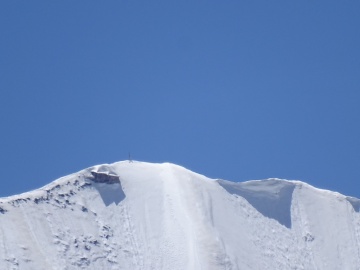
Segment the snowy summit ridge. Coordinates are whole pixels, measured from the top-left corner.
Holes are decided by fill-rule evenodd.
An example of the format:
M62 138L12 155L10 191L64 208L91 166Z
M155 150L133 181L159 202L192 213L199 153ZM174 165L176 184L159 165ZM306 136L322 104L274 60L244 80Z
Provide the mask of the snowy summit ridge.
M302 182L277 179L258 180L239 183L211 179L170 163L158 164L125 161L112 164L98 165L61 178L40 189L18 195L0 199L0 269L7 269L182 269L255 269L360 269L360 200L334 192L318 189Z

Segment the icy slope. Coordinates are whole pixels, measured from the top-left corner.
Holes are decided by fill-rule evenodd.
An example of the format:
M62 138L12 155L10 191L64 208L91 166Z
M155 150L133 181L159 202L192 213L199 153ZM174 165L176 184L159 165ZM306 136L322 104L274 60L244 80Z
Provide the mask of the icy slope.
M0 269L155 269L205 269L255 269L360 269L360 232L359 199L349 198L337 193L318 189L301 182L275 179L237 183L221 180L212 180L173 164L154 164L138 162L130 163L126 161L107 165L96 166L62 178L38 190L11 197L0 199Z

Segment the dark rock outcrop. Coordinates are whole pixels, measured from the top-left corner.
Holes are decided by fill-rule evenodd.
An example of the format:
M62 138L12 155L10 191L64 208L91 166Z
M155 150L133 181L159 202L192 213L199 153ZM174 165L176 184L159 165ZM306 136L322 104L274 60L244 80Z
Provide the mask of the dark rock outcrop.
M91 173L93 177L91 180L98 183L109 183L107 184L119 183L120 181L119 176L115 174L108 172L101 172L91 171Z

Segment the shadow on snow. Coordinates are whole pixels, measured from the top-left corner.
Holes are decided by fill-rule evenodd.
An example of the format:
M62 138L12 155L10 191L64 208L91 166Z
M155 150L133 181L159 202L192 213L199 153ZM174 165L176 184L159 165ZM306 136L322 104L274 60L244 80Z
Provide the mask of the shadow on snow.
M266 217L274 219L288 228L291 228L291 208L292 196L295 185L294 183L276 179L268 179L270 180L252 181L241 183L236 183L222 180L218 180L218 182L225 190L231 194L235 194L244 198L259 212Z
M125 199L125 194L122 189L121 182L111 184L103 183L93 183L93 185L98 191L105 205L108 206L113 203L117 205L123 200Z
M360 199L359 199L352 197L346 197L346 199L352 206L355 212L360 212Z

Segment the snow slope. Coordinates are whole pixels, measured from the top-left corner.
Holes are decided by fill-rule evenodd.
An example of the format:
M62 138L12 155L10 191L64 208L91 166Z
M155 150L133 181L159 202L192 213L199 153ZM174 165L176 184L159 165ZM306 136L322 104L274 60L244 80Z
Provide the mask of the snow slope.
M95 166L59 179L41 189L15 196L0 199L0 269L145 269L190 269L198 270L225 269L307 269L360 269L360 200L329 191L317 189L303 182L272 179L235 183L223 180L213 180L173 164L156 164L124 161L108 165Z

